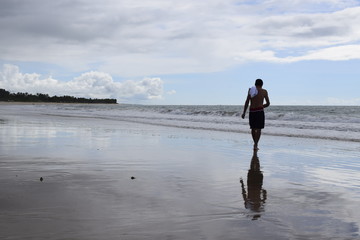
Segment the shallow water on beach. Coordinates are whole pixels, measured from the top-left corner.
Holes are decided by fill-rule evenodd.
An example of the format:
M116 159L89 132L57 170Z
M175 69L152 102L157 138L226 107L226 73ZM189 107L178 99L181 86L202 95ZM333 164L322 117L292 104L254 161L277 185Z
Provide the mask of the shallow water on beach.
M359 239L360 215L358 208L360 197L360 148L359 143L312 139L263 136L260 143L261 149L256 155L252 150L250 135L244 134L204 130L183 129L111 120L74 117L57 117L27 113L7 114L0 110L0 213L1 239Z

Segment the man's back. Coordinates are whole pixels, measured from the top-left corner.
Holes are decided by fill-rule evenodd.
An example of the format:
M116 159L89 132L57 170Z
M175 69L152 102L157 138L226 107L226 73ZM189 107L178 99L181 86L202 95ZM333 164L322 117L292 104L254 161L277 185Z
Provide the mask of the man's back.
M268 94L266 90L261 88L258 88L258 94L254 97L250 99L250 107L251 109L258 108L262 108L263 106L264 99L268 98Z

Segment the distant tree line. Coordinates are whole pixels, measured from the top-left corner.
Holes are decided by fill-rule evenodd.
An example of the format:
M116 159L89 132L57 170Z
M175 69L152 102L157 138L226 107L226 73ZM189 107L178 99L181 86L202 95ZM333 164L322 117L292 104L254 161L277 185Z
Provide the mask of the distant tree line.
M22 92L14 93L9 93L11 92L4 90L6 89L0 89L0 101L17 102L39 102L60 103L95 103L112 104L116 104L118 100L114 99L101 99L83 98L79 98L71 96L50 96L47 94L37 93L36 95L27 93L20 93Z

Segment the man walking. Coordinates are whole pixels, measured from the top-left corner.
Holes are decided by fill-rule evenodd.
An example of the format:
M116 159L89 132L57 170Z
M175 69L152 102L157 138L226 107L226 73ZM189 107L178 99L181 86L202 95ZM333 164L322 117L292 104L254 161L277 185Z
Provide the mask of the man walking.
M250 101L249 125L252 131L252 136L254 143L254 150L258 150L258 144L261 134L261 129L263 129L265 125L265 119L264 108L270 106L270 101L268 96L268 92L262 88L264 82L260 79L255 80L255 86L249 89L242 116L243 120L244 118ZM265 99L266 103L263 105Z

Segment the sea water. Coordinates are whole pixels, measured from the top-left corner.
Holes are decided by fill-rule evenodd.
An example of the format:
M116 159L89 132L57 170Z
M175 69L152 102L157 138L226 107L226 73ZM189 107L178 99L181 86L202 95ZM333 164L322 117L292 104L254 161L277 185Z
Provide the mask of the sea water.
M247 133L249 130L248 120L240 117L243 110L242 106L230 105L138 105L117 104L115 105L75 104L56 104L54 105L33 105L31 111L35 110L37 113L58 116L87 117L149 124L182 128L211 130L215 131L236 132ZM360 106L271 106L265 110L266 120L266 125L263 133L266 135L296 137L360 142ZM17 111L24 111L31 106L11 106L12 110L17 109Z

